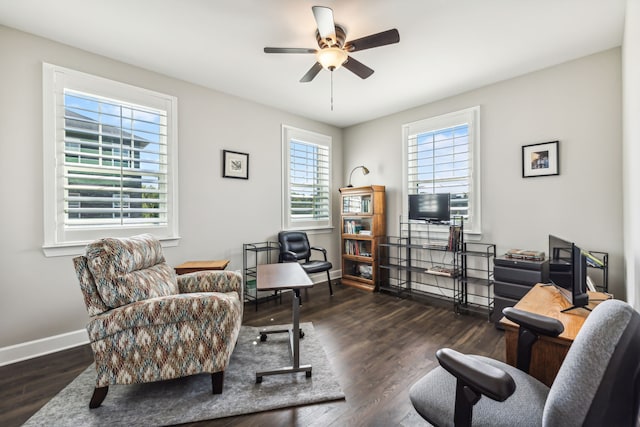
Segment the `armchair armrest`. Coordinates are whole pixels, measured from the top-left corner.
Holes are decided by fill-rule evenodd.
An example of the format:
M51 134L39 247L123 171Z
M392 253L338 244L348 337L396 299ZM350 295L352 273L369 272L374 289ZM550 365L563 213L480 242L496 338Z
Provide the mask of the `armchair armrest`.
M503 308L503 315L508 319L524 328L529 330L535 333L547 336L555 337L561 334L564 330L563 324L557 319L525 311L511 307Z
M296 253L292 251L283 251L281 252L280 253L280 262L296 262L298 261Z
M311 250L314 250L322 252L324 256L324 261L327 261L327 253L326 249L319 247L310 247Z
M204 271L200 271L177 276L177 281L180 293L209 292L237 292L242 302L243 294L243 282L241 273L233 271L208 270Z
M436 356L441 366L463 383L475 391L492 399L501 402L505 400L515 392L516 386L514 380L507 372L495 367L448 348L444 348L436 351Z

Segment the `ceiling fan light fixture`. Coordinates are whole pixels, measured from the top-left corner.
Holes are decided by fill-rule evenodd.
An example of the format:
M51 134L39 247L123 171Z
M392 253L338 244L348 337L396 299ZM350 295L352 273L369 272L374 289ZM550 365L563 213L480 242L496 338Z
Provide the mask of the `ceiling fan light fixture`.
M348 60L348 54L343 49L336 47L328 47L318 51L317 56L317 61L326 69L332 71L339 68L343 64Z

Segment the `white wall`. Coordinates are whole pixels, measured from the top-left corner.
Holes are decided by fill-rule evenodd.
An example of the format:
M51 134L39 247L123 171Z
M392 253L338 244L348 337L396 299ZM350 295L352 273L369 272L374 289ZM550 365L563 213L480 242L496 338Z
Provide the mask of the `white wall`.
M340 129L114 61L83 51L0 26L0 167L5 177L0 187L3 208L0 215L0 272L0 365L2 361L2 348L83 329L88 318L70 257L45 258L41 248L43 241L42 74L43 61L177 96L179 124L179 168L180 242L178 247L164 250L171 266L192 259L231 259L230 269L242 269L242 243L273 240L281 226L281 123L333 136L334 212L338 215L338 188L342 182L342 142ZM224 148L249 153L249 181L221 178L221 152ZM326 247L337 271L340 267L338 235L334 233L310 235L313 244Z
M624 186L624 244L627 296L628 300L636 309L640 311L640 220L640 195L638 191L638 184L640 180L640 169L637 165L637 161L640 157L640 2L633 0L627 0L624 38L622 54L623 92L623 154Z
M346 129L343 135L345 174L352 165L363 164L371 169L372 174L360 179L387 186L388 228L390 234L397 233L402 204L402 152L401 129L402 124L478 105L481 109L481 140L483 241L496 243L498 252L502 253L511 248L548 250L548 234L556 234L570 240L587 249L610 252L610 290L618 297L624 298L622 242L621 103L621 49L614 49L502 82ZM560 175L523 179L521 171L521 146L554 140L560 140Z

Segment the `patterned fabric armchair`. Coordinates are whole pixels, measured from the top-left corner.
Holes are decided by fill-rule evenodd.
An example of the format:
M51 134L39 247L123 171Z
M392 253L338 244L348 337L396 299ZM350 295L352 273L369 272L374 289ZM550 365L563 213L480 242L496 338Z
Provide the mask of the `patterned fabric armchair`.
M87 245L86 254L73 259L74 264L90 319L87 328L95 360L97 376L95 389L89 407L99 407L107 394L109 385L141 383L171 379L201 373L211 373L213 394L222 393L224 373L237 340L243 313L242 276L234 271L202 271L176 277L173 270L165 261L160 243L153 236L146 234L127 238L104 238Z

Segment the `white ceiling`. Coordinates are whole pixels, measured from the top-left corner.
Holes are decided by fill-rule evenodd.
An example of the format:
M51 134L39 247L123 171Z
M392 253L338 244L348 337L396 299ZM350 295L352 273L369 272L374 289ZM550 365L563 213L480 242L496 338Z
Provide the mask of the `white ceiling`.
M38 35L124 62L340 127L349 126L499 81L621 45L624 21L625 0L283 0L0 0L0 24ZM354 53L353 57L376 71L369 79L362 80L344 68L334 72L334 111L330 109L330 72L323 69L311 83L298 82L315 61L314 55L262 53L265 46L318 48L315 39L316 24L311 9L314 4L333 8L336 23L345 26L348 41L396 27L400 34L400 43Z

